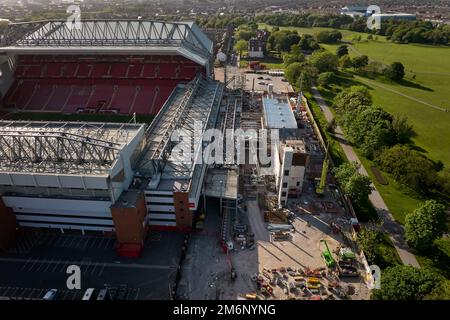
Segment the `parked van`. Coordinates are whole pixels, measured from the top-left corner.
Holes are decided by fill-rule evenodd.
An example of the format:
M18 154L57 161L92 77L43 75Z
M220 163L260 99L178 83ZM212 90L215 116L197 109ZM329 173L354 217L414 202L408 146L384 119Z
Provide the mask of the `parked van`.
M94 292L94 288L88 288L85 292L83 296L82 300L90 300Z

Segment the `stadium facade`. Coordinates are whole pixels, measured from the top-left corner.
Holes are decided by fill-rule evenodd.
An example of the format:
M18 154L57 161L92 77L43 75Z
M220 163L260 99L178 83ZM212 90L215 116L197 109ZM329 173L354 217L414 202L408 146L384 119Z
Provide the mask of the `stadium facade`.
M213 44L195 24L182 22L124 21L107 21L84 21L80 29L72 28L64 22L54 21L12 25L2 39L0 88L3 98L3 111L52 112L70 114L76 113L157 114L151 125L105 123L0 121L0 216L2 241L9 239L16 226L115 232L123 254L140 251L148 228L191 230L198 208L207 165L201 162L203 143L191 145L192 153L188 160L177 157L171 137L175 130L186 135L194 131L193 124L200 123L200 133L216 126L224 85L212 79Z

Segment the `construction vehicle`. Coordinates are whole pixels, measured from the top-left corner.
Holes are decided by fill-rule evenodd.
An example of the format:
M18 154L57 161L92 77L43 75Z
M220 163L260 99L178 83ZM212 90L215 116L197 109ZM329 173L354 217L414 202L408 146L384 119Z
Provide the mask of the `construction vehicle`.
M322 252L322 257L323 257L328 268L331 268L335 266L336 265L336 261L334 259L326 241L324 240L320 240L321 242L325 247L325 248Z
M316 179L316 194L321 195L319 196L323 195L325 188L328 171L329 162L328 159L325 159L323 163L322 171L320 179Z
M273 233L272 234L272 239L275 241L285 241L290 239L291 238L291 234L288 232L275 232Z

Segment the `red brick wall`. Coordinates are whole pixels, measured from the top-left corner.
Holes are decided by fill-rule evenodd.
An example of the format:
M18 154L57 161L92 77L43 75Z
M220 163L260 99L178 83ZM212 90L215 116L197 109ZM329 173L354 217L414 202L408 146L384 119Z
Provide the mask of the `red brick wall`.
M146 214L146 209L145 198L143 192L142 192L138 199L135 207L129 208L116 208L112 207L111 210L112 217L115 225L116 232L116 236L119 244L136 244L143 245L145 237L145 227L143 224Z
M174 192L173 197L174 199L174 203L176 218L177 229L185 230L189 230L192 228L193 218L192 213L189 208L189 197L187 192Z

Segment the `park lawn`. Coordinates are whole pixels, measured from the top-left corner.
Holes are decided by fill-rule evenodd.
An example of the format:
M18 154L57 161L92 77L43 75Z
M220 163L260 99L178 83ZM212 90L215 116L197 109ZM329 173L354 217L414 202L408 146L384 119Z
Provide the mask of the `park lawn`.
M444 112L418 102L412 100L377 86L379 84L393 90L406 91L407 89L399 89L400 85L396 84L380 83L380 82L358 76L355 76L355 80L367 86L372 95L374 104L395 115L406 115L410 124L412 125L416 135L412 140L417 147L428 157L435 161L442 161L446 167L450 167L450 154L449 150L450 142L450 112ZM408 89L412 91L418 89Z
M370 177L375 186L380 193L395 220L401 224L405 223L406 214L415 210L426 199L421 199L419 196L397 182L388 174L386 172L382 172L383 176L388 180L388 185L383 185L379 183L371 169L371 166L375 165L373 162L363 157L359 151L355 148L356 151L360 160Z
M318 27L285 27L281 26L279 30L291 30L296 31L300 34L307 34L314 35L321 31L330 31L334 28ZM367 39L368 34L359 32L341 29L337 29L342 33L344 41L351 41L354 36L361 35L362 40ZM259 29L263 29L267 28L270 32L274 26L262 23L259 23L258 26ZM387 41L384 36L377 36L379 41Z

